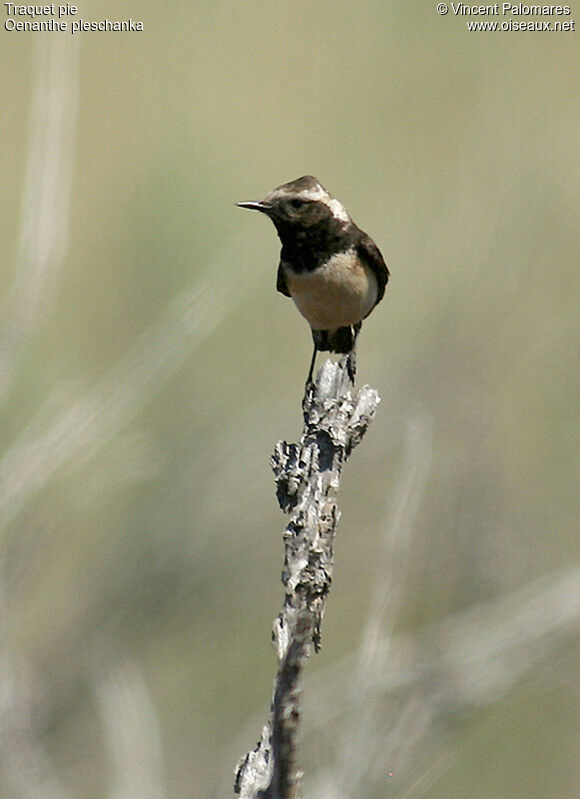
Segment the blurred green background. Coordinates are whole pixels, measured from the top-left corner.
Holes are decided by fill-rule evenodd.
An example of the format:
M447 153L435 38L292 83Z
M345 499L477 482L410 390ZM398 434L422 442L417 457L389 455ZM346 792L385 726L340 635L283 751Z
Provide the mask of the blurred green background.
M2 33L1 350L0 793L1 797L227 797L236 760L255 744L267 713L275 664L268 634L281 602L281 534L285 521L276 504L268 457L276 440L300 435L300 400L311 348L308 327L288 300L274 290L279 244L269 223L234 207L304 173L315 174L377 241L393 274L386 298L364 326L359 349L359 380L374 385L383 397L378 416L343 474L336 566L320 654L312 658L306 682L301 760L307 797L572 798L580 793L578 713L579 513L578 336L578 33L468 33L465 17L437 14L435 3L195 2L81 2L82 19L142 20L143 33Z

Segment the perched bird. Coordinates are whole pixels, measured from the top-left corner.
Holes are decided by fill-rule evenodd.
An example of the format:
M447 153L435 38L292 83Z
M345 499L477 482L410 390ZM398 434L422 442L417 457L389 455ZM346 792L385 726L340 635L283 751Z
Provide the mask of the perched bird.
M238 206L262 212L272 220L282 244L281 254L277 277L277 291L291 298L312 329L314 347L307 383L311 382L317 351L349 353L347 364L350 378L354 383L355 367L355 343L363 321L385 294L389 271L375 242L353 222L343 205L329 193L315 177L307 175L276 188L260 202L240 202Z

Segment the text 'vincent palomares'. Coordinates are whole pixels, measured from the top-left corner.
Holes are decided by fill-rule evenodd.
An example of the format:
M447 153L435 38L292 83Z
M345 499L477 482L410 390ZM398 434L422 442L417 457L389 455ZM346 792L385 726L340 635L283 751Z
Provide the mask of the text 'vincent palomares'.
M454 15L464 15L469 16L473 15L488 16L510 15L517 16L570 16L571 12L571 7L567 5L530 5L522 3L514 4L505 2L483 5L475 5L460 3L451 3L451 9Z

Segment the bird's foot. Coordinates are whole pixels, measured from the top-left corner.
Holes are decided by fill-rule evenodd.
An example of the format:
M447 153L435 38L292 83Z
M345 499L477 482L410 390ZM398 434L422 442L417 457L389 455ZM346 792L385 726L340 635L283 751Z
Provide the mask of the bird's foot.
M348 354L346 365L348 375L353 386L355 382L356 372L356 353L354 349Z
M302 402L302 409L304 417L305 423L309 416L314 394L315 396L316 386L310 375L305 384L303 397Z

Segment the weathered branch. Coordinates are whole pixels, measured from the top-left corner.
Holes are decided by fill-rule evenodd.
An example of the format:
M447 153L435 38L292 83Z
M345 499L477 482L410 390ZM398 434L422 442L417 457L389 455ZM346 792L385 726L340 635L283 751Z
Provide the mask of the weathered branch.
M269 719L264 726L260 741L237 765L234 789L243 799L298 799L300 775L296 767L297 736L300 713L300 683L301 673L313 644L316 652L320 648L322 620L332 577L335 528L340 516L336 500L342 468L353 449L362 439L380 401L377 391L367 386L354 394L347 372L347 357L336 363L327 360L320 369L315 386L309 387L303 401L304 427L299 444L277 443L271 460L276 482L277 499L283 511L291 515L283 537L285 552L282 580L285 590L284 607L273 625L273 639L279 662Z

